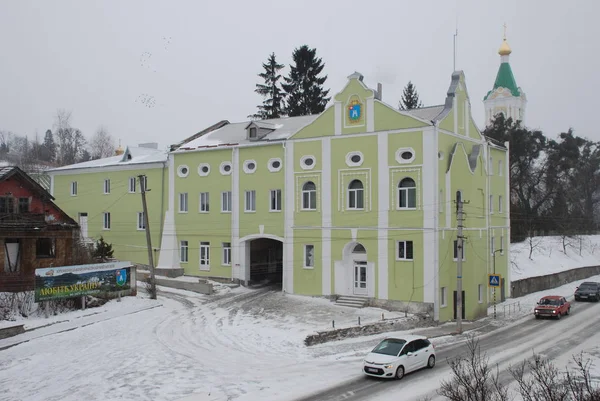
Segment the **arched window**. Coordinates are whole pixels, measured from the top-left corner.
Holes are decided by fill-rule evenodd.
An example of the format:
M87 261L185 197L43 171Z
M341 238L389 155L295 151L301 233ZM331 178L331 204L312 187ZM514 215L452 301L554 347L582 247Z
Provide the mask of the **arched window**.
M361 244L357 244L353 249L352 253L358 254L362 254L366 253L366 251L365 247Z
M316 186L311 180L303 184L302 191L302 209L307 210L316 210Z
M364 188L363 183L359 180L354 180L349 183L348 189L348 209L364 209Z
M405 178L401 180L398 186L398 209L412 209L416 208L416 186L415 181L411 178Z

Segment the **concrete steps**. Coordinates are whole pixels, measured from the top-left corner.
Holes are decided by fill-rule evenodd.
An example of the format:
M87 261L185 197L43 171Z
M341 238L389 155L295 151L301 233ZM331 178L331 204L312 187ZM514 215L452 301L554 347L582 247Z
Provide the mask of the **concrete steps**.
M336 305L337 305L356 308L362 308L366 307L368 303L368 299L364 297L356 296L341 296L336 300Z

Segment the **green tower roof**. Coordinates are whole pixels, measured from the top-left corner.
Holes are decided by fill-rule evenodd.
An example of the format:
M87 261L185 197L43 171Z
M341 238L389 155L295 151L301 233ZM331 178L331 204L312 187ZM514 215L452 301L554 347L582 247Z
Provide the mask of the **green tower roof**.
M509 62L502 62L497 74L493 89L494 90L489 91L484 98L485 101L491 93L497 88L502 87L510 90L513 96L518 97L521 95L517 85L511 68Z

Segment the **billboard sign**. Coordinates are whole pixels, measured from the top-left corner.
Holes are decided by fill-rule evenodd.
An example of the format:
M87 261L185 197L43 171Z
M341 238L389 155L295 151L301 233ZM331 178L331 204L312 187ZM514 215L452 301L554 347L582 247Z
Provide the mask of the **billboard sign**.
M130 274L131 262L112 262L110 263L104 263L44 268L35 269L35 302L62 299L109 292L116 292L130 289Z

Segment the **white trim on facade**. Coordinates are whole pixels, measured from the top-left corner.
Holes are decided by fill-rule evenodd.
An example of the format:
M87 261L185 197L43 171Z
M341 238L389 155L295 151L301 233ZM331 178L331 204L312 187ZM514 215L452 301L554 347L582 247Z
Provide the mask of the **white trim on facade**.
M168 194L167 209L164 218L162 236L158 263L157 268L163 269L174 268L181 268L179 253L179 243L177 237L175 221L175 173L174 158L171 154L168 158Z
M390 176L388 167L388 134L383 135L378 135L378 187L378 226L377 230L378 240L378 258L377 262L378 268L378 298L385 300L389 298L389 260L388 232L390 201L390 187L389 182Z
M334 135L338 136L343 134L342 133L342 102L335 101L334 106Z
M296 183L294 177L294 142L290 141L284 144L285 181L286 183L285 188L284 225L284 240L283 263L283 276L282 280L283 286L283 291L289 293L294 293L293 269L294 263L294 235L295 191Z
M434 256L439 251L435 246L435 238L437 235L435 221L437 214L437 184L435 181L435 173L438 164L436 143L433 132L424 132L422 136L423 162L421 184L422 198L428 200L421 205L423 212L423 227L427 229L423 234L423 302L428 303L434 303L436 289L434 283L436 274Z
M140 163L135 164L117 165L100 166L94 167L78 168L66 169L65 170L47 171L47 175L63 175L86 174L106 172L114 172L136 170L144 170L156 168L160 168L164 167L164 163L168 162L168 158L167 160L158 162Z
M231 189L231 225L232 247L232 278L236 279L244 280L242 273L244 270L244 266L241 266L241 262L246 259L241 257L241 251L245 252L245 244L243 248L240 247L241 242L239 236L240 224L239 175L239 148L232 148Z
M321 177L322 181L321 190L322 194L321 199L322 204L321 209L322 226L327 227L332 225L332 207L331 203L332 197L331 146L331 137L326 137L321 140L322 157L322 170ZM332 266L331 243L331 229L322 229L322 247L321 251L322 259L322 295L330 295L332 286ZM362 153L361 155L361 163L362 161Z
M367 132L374 132L375 130L375 114L374 97L372 96L366 99L366 111L365 115L367 126Z

